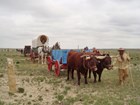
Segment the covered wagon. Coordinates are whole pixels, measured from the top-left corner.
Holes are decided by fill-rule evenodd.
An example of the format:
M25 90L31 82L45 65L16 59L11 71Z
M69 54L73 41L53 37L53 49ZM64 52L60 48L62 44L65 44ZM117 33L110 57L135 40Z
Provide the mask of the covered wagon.
M32 41L32 48L36 48L44 45L46 45L47 47L49 39L48 36L44 35L40 35L38 36L34 39Z
M32 40L32 50L30 56L32 61L34 62L37 57L38 59L38 51L39 47L48 46L49 39L47 35L40 35L36 37Z

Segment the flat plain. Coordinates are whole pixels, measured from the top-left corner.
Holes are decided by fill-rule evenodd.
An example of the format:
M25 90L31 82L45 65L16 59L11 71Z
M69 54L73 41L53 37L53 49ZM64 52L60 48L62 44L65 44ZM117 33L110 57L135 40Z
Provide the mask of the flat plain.
M140 49L126 49L127 53L129 52L130 58L131 56L131 61L129 67L129 76L125 84L121 86L118 83L118 72L117 67L115 67L111 70L104 70L102 76L102 80L101 82L93 83L93 76L89 79L88 77L88 83L86 86L84 83L84 77L82 76L81 80L81 84L79 87L77 84L77 75L75 70L75 78L74 80L70 79L69 81L66 81L67 77L67 70L63 71L60 72L60 76L56 77L53 70L49 72L47 69L47 65L37 64L39 63L33 63L31 62L29 57L25 57L21 54L15 50L14 49L9 51L4 50L0 50L0 105L140 105L140 79L139 81L140 75ZM10 94L8 85L7 66L7 58L12 58L14 61L14 68L16 75L16 82L17 92L15 93L11 93ZM116 49L99 49L102 51L109 52L111 56L116 56L117 52L118 53ZM113 63L114 65L115 60L116 59L112 58ZM18 90L23 90L21 91Z

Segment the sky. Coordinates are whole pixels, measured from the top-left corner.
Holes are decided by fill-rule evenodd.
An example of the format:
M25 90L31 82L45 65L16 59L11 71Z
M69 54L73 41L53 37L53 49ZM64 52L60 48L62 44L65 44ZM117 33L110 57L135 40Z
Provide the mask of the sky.
M119 47L128 48L140 48L140 0L0 0L0 48L24 48L25 45L32 45L32 40L36 37L43 34L49 36L49 47L53 46L57 42L59 42L62 49L67 49L84 48L86 45L90 48L96 47L97 48L121 48Z

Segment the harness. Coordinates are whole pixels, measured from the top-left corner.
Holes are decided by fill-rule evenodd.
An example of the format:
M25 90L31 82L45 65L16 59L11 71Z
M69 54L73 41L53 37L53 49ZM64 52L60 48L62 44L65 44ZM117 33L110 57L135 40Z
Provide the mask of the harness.
M45 53L49 52L45 49L43 48L42 48L42 52Z

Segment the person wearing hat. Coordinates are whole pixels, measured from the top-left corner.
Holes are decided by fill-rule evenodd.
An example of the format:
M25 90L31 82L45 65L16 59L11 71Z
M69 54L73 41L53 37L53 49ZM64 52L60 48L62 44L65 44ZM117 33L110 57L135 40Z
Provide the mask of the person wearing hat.
M97 55L99 54L100 55L99 49L98 51L95 47L94 47L92 52Z
M128 78L128 69L130 58L128 54L126 52L125 54L125 49L121 48L118 49L119 54L117 56L117 61L119 76L119 83L122 85L124 82L126 78L127 76Z
M83 52L89 52L89 48L86 46L83 50Z

